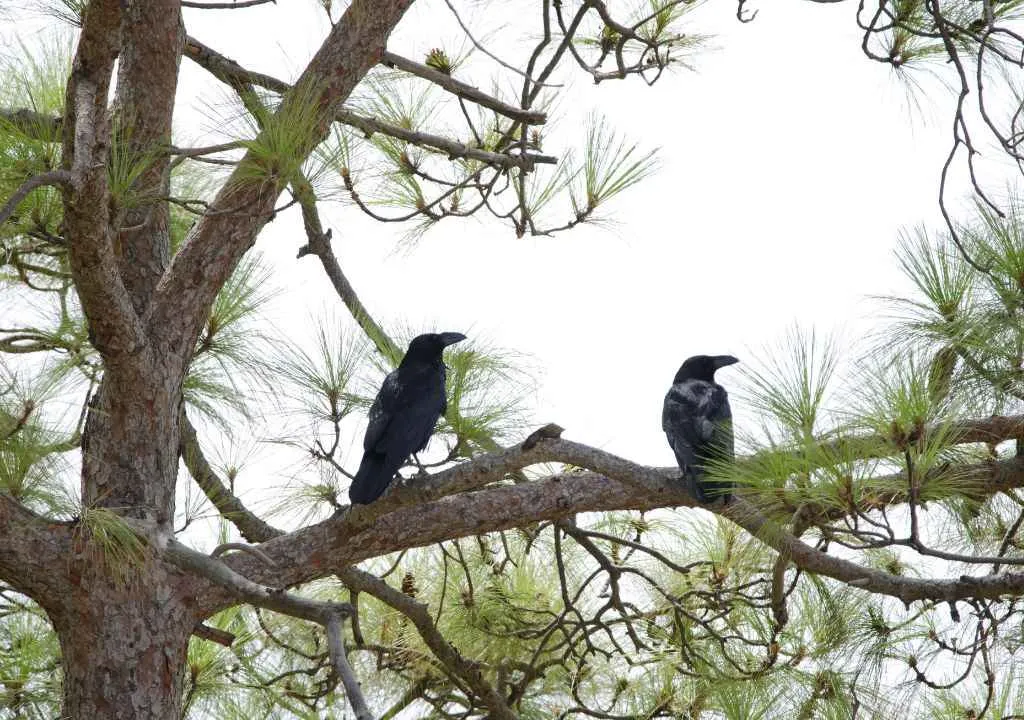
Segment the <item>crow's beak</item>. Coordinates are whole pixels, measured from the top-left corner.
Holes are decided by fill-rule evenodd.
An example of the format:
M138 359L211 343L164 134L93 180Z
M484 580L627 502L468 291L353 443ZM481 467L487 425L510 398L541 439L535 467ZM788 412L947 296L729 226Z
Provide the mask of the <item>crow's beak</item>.
M714 361L716 370L731 365L738 363L739 361L736 357L728 355L721 355L719 356L715 356Z
M452 345L467 339L464 334L456 332L446 332L438 334L442 342L443 346L447 346Z

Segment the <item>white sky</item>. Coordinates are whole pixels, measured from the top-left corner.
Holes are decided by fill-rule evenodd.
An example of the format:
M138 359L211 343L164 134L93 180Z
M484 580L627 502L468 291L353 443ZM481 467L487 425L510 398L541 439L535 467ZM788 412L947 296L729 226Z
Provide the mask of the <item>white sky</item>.
M844 330L851 346L876 323L878 306L864 298L903 287L892 253L899 229L925 221L938 226L938 173L950 143L952 96L932 82L917 111L889 69L863 57L852 4L823 5L797 0L761 0L755 23L739 25L732 1L712 0L694 31L714 34L716 50L697 55L695 73L680 69L650 88L636 79L595 86L566 63L558 80L573 79L546 152L559 155L588 111L602 111L616 128L646 147L660 146L661 170L611 203L604 212L618 223L612 231L587 226L553 237L516 239L510 228L488 221L446 221L409 250L399 248L403 227L375 223L353 208L332 204L322 208L342 266L371 313L386 324L460 331L527 354L538 378L536 422L522 431L553 420L567 428L566 436L651 464L670 465L674 461L660 428L661 400L679 363L693 353L732 353L743 359L782 337L794 322L823 331ZM323 13L313 0L278 0L277 4L244 11L185 11L188 32L248 67L292 80L327 33ZM276 305L274 322L293 331L314 312L344 312L316 259L294 260L303 235L297 210L282 214L260 237L256 247L270 260L285 299ZM391 48L414 59L457 36L440 25L445 5L419 2L402 23ZM199 125L211 125L186 99L205 73L183 60L178 144L202 140ZM520 3L526 10L510 16L532 19L492 37L507 61L524 59L538 3ZM492 3L462 3L480 35L495 27ZM487 89L488 63L469 78ZM727 387L738 369L730 367L718 377ZM735 406L739 426L751 417Z

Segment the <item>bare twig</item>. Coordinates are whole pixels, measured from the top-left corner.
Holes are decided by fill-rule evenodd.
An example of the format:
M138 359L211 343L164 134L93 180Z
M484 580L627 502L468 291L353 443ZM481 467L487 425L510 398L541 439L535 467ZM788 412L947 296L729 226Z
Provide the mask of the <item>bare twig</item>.
M193 629L193 635L222 645L229 648L232 646L237 638L234 634L205 624L206 623L199 623Z
M373 720L373 716L369 710L360 685L347 658L344 645L340 613L331 613L328 618L326 624L329 652L334 670L344 686L349 701L357 720Z
M544 84L530 77L527 73L511 64L504 61L477 40L451 1L452 0L445 0L446 4L464 33L469 39L476 49L480 51L506 69L511 71L521 76L530 83L547 87L562 87L562 84Z
M34 189L45 186L60 186L70 188L74 177L71 172L64 170L54 170L36 175L26 180L22 184L0 209L0 223L6 222L17 207Z
M248 553L259 559L269 566L274 567L276 564L273 559L268 556L256 547L243 543L239 543L230 542L218 545L210 554L210 558L217 558L226 553L233 550Z

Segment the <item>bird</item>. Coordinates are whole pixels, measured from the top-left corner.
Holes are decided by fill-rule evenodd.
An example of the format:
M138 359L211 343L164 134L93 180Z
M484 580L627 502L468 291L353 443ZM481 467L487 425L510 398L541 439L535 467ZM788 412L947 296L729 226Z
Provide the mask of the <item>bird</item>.
M438 419L446 410L446 367L441 356L446 347L465 340L467 336L457 332L421 334L412 340L404 357L398 367L387 375L369 411L368 422L363 444L364 453L349 490L351 504L368 504L380 497L408 458L426 447Z
M707 464L711 462L732 461L734 457L734 442L730 407L726 390L714 380L715 371L740 361L731 355L696 355L685 360L674 377L672 385L665 397L662 418L662 426L684 477L692 479L697 498L704 504L721 496L727 504L730 497L731 483L706 479Z

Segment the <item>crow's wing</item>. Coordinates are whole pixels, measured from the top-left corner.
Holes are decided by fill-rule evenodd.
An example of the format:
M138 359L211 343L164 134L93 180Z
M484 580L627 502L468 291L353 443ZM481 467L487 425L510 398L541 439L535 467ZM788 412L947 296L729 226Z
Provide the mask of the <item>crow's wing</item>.
M683 469L702 466L705 461L718 458L728 459L733 456L733 439L730 410L726 391L719 385L700 380L691 379L673 385L665 397L663 409L662 426L679 463Z
M386 449L378 446L379 450L386 453L390 459L401 464L412 454L423 450L428 443L443 407L443 391L432 390L416 397L415 401L403 407L401 412L395 413L388 425L384 442Z
M368 413L368 425L363 442L364 452L375 448L384 436L389 423L402 398L402 383L397 369L387 375Z
M364 450L374 452L391 457L396 461L404 462L410 454L420 451L426 446L438 419L445 409L445 373L443 366L439 369L432 368L427 373L407 373L397 370L388 375L369 412L367 432L364 438Z

